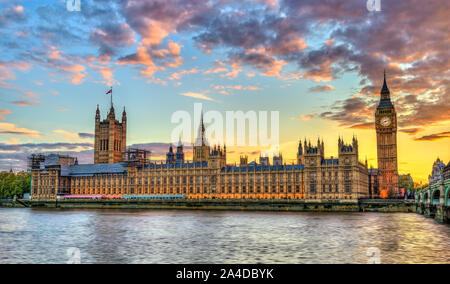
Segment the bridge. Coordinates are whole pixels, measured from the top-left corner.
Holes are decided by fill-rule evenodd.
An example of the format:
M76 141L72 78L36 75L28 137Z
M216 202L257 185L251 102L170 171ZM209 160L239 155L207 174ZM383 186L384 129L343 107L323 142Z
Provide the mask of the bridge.
M419 190L416 195L416 212L425 216L425 217L432 218L439 222L450 222L450 179L442 180L433 184L425 187Z

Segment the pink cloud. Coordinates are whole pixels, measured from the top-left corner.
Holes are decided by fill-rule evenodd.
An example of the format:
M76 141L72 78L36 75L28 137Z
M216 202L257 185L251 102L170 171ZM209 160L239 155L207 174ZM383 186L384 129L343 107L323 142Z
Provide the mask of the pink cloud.
M6 109L2 109L0 106L0 120L6 120L6 119L4 115L5 114L11 114L11 111Z

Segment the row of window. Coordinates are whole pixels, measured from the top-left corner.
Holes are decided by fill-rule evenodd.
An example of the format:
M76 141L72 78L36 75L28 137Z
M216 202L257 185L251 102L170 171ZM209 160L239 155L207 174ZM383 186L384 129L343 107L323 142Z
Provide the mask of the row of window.
M281 185L278 191L276 187L272 187L272 191L269 191L269 187L263 187L265 188L257 187L255 188L243 186L242 189L239 187L222 187L221 189L217 189L217 191L215 187L208 188L208 187L203 188L198 187L182 188L172 188L167 190L159 188L141 189L143 188L135 189L130 189L130 194L194 194L198 194L202 193L207 194L218 194L222 193L227 194L242 193L240 194L267 193L302 193L300 186L293 187L289 186L285 189ZM122 189L117 189L111 188L103 191L98 189L96 190L84 191L86 190L77 189L73 190L73 194L125 194Z
M205 183L209 181L213 184L217 182L217 176L188 176L163 178L160 177L129 179L129 184L133 185L134 184L156 185L165 184L188 184L194 184L194 179L196 184ZM90 186L111 185L123 185L127 184L127 180L123 179L114 179L116 178L104 179L82 178L72 180L72 185L77 186L86 185ZM241 182L246 184L247 180L252 184L255 180L253 176L248 177L244 176L240 176L221 176L221 184L226 182L231 183L233 182L238 183ZM261 182L263 179L265 183L274 182L278 182L282 183L287 181L289 183L293 181L293 178L290 174L286 179L282 176L277 177L274 175L270 177L266 176L262 179L260 175L256 175L256 182ZM301 178L298 174L295 178L295 182L300 182Z
M331 184L322 184L322 192L325 193L329 192L330 193L335 192L337 193L339 192L339 188L338 184L335 184L334 186ZM310 193L314 194L315 192L316 194L316 185L315 183L311 183L310 186ZM351 193L351 184L348 184L348 183L344 185L345 191L345 193ZM334 191L333 190L334 187Z

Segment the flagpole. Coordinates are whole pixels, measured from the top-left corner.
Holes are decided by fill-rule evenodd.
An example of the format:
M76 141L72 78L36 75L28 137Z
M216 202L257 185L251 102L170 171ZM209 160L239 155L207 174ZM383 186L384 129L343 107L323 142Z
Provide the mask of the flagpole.
M113 97L112 89L112 85L111 87L111 109L113 106L113 102L112 95Z

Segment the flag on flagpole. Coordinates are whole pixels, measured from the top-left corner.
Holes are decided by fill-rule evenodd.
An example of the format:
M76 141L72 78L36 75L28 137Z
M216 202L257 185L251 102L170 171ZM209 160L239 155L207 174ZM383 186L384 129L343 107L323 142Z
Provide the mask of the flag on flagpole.
M107 94L111 94L112 92L112 88L107 92L105 93Z

